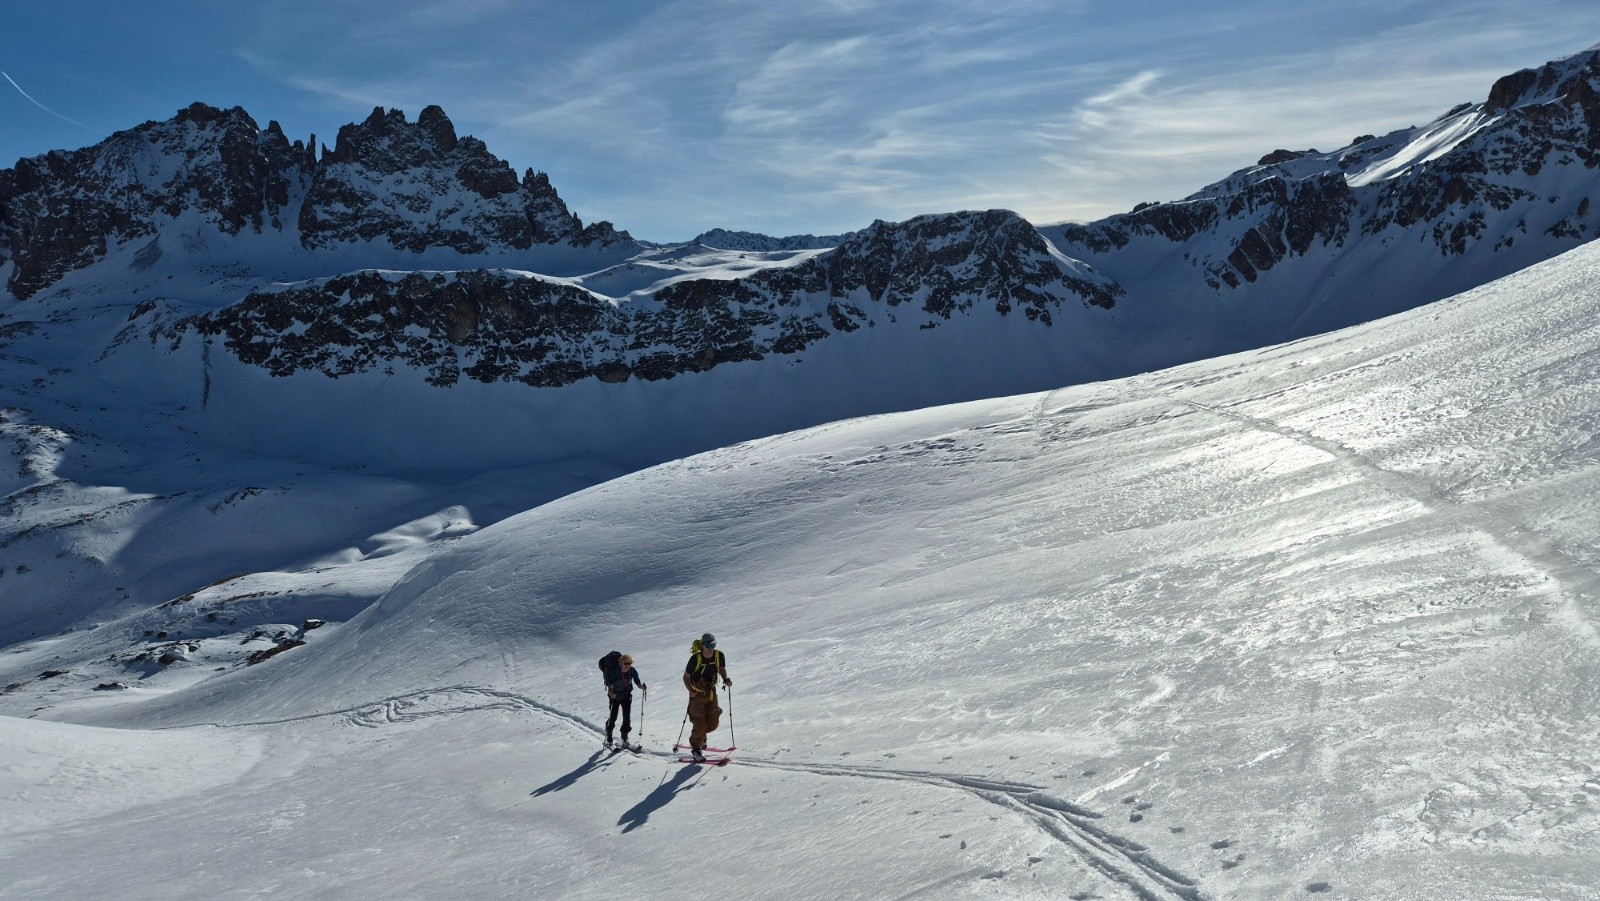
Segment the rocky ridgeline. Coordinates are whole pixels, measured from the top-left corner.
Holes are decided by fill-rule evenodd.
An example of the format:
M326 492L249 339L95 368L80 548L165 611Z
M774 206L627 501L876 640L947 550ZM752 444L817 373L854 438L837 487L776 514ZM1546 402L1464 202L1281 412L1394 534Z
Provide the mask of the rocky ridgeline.
M1058 257L1030 224L1006 210L922 217L898 224L878 222L835 249L791 267L762 270L746 278L683 280L660 290L651 302L619 304L569 283L496 270L406 274L364 272L259 292L228 308L158 327L153 333L179 344L191 333L217 339L242 361L281 376L306 370L336 376L403 366L419 369L433 385L452 385L464 377L482 382L513 381L550 388L593 377L608 382L663 379L728 363L796 353L829 335L876 327L932 328L955 317L987 309L1049 326L1063 304L1110 308L1122 289L1089 268Z
M1522 240L1547 244L1549 257L1600 234L1600 211L1593 211L1588 191L1572 191L1573 184L1600 184L1600 51L1590 51L1536 69L1520 71L1496 81L1485 103L1460 105L1428 128L1407 130L1383 137L1363 136L1334 153L1275 151L1252 166L1179 202L1144 204L1129 213L1088 224L1062 226L1051 232L1067 254L1089 259L1113 277L1121 272L1114 260L1124 249L1158 242L1186 245L1185 258L1214 290L1225 291L1253 282L1289 257L1339 250L1362 237L1409 232L1444 256L1461 256L1487 241L1486 251L1502 250ZM1468 135L1439 156L1399 162L1383 177L1363 178L1364 171L1424 137L1423 133Z
M851 234L817 236L809 234L777 237L746 231L732 231L718 228L703 232L688 243L726 250L760 252L778 252L821 249L836 247L849 238Z
M467 254L524 250L537 245L634 243L605 222L586 226L567 209L544 174L528 170L520 179L477 138L459 137L441 109L430 106L411 124L400 111L375 109L366 121L341 127L334 149L316 153L316 139L290 142L275 121L263 129L241 108L222 110L196 103L166 122L149 122L79 151L58 151L24 160L0 173L0 261L15 260L7 288L17 299L29 298L71 272L97 262L114 246L158 236L178 218L193 215L225 235L269 231L291 232L305 248L329 248L379 240L410 252L445 247ZM159 256L159 240L150 241L148 257Z

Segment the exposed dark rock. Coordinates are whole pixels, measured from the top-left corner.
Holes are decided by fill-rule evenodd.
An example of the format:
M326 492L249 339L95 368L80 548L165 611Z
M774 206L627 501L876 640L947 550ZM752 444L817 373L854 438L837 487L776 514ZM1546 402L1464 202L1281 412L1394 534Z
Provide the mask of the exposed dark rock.
M1264 156L1258 161L1257 166L1263 166L1274 165L1302 158L1308 156L1315 155L1316 151L1292 151L1284 149L1278 149Z
M303 646L306 642L296 639L288 639L280 642L271 648L251 653L246 659L246 665L256 665L295 647Z
M487 270L395 276L370 271L251 295L226 309L186 319L157 332L177 342L188 332L217 338L240 360L280 376L309 370L335 377L400 364L420 369L431 384L449 386L463 377L483 382L516 381L539 387L560 386L590 377L612 384L634 378L657 380L775 354L794 354L833 333L873 326L880 310L916 310L930 325L990 305L999 316L1015 312L1048 327L1064 302L1109 309L1123 289L1086 266L1075 270L1060 263L1038 231L1012 212L987 211L875 224L837 248L790 267L762 270L742 279L688 279L664 287L650 303L620 305L565 282Z
M1485 111L1492 113L1508 109L1521 100L1527 92L1537 84L1538 76L1536 72L1530 69L1524 69L1498 79L1491 88L1485 106Z
M719 228L704 232L688 242L721 249L765 252L788 251L831 248L839 245L853 235L849 234L818 236L809 234L778 237L743 231L731 231Z

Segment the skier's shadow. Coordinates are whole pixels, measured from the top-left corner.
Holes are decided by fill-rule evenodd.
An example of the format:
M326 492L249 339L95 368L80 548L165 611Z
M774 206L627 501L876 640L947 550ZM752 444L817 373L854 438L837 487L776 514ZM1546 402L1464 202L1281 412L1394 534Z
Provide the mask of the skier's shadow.
M660 785L649 795L627 811L619 818L618 824L623 826L623 833L628 833L645 824L651 814L665 806L681 791L686 789L690 780L699 774L701 767L692 764L683 766L672 779Z
M596 752L575 770L531 792L531 796L538 796L568 788L584 775L598 768L612 758L611 754L604 750Z

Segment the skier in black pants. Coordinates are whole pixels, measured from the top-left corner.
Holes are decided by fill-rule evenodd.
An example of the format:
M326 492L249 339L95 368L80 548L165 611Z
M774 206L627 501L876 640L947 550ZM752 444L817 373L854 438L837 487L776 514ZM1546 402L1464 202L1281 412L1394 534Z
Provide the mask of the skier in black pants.
M619 657L617 669L608 673L606 679L610 708L609 717L606 724L606 745L612 745L613 730L620 710L622 715L621 744L626 747L631 729L631 706L633 685L638 685L642 691L648 692L647 685L643 683L637 671L632 668L633 658L625 654Z

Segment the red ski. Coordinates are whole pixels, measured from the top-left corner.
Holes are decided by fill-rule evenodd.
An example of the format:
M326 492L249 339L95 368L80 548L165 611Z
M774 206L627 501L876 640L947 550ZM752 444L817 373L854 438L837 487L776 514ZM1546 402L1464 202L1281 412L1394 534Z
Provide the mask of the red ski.
M727 753L737 750L736 747L721 748L708 746L701 749L706 752ZM684 744L675 744L673 750L690 750L691 746Z
M708 757L697 762L693 757L682 757L678 758L678 762L682 764L698 764L706 766L720 766L725 765L731 761L731 756L726 756L722 757Z

